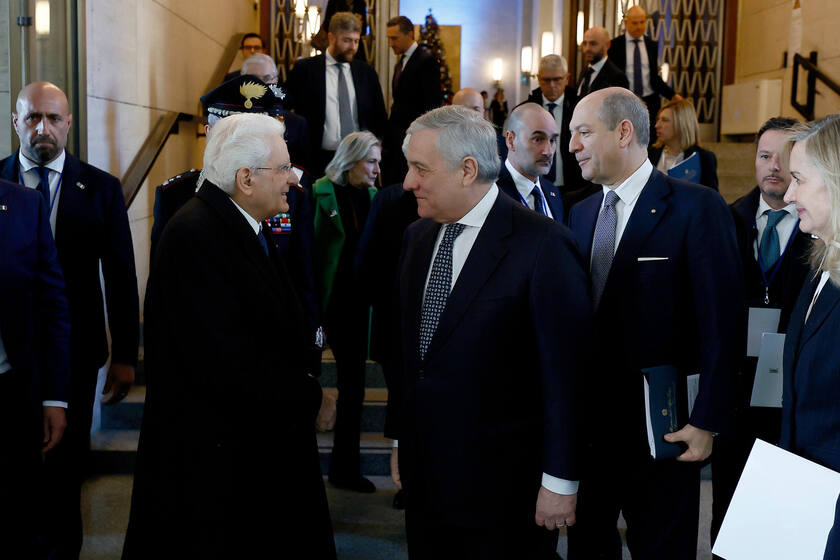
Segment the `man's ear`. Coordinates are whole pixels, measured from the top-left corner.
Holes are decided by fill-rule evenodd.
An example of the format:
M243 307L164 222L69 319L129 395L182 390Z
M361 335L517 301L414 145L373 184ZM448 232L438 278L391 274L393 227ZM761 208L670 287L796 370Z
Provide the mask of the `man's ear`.
M508 151L515 151L514 147L515 131L509 130L504 132L505 139L505 143Z
M463 175L462 182L462 186L469 186L477 180L478 170L477 160L471 156L467 156L462 161L461 167Z
M624 149L632 143L634 139L634 131L632 123L626 119L621 121L618 125L620 134L619 139L619 146Z
M253 172L250 168L244 167L236 171L235 186L235 190L240 192L246 196L250 196L253 190L252 183Z

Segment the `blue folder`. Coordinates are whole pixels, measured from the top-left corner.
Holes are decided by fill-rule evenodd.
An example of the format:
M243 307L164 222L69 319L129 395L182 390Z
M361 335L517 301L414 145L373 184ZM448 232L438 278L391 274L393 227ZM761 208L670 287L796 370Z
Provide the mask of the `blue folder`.
M700 185L701 173L700 159L697 152L694 152L687 158L667 171L668 175L672 177Z
M684 443L669 443L664 440L664 435L681 429L688 422L687 405L687 391L685 377L675 365L663 365L642 370L648 385L648 396L649 436L655 447L655 460L676 458L688 448Z

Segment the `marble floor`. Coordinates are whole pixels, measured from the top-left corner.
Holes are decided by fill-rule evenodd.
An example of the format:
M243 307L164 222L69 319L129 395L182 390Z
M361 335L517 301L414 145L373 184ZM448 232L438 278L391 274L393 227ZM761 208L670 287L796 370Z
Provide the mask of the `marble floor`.
M379 490L373 494L361 494L332 488L327 482L327 491L336 539L339 560L357 560L382 559L407 560L404 527L404 514L391 508L391 504L395 490L389 477L371 477ZM118 560L120 556L127 522L132 480L130 475L95 476L87 481L83 489L83 509L85 537L81 560ZM708 535L711 501L711 482L703 480L701 490L701 505L700 540L698 544L698 560L710 560L711 556ZM559 550L562 554L565 550L565 537L561 535ZM625 548L624 559L631 559Z

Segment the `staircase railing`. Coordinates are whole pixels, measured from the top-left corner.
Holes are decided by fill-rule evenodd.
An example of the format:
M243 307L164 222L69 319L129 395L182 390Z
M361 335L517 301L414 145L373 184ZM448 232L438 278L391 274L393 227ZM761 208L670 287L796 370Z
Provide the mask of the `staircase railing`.
M200 103L196 100L196 110L195 114L179 112L168 112L160 117L141 146L136 155L121 179L126 206L130 207L137 195L144 181L166 143L170 135L178 133L180 122L188 121L197 122L201 119L201 112ZM241 42L242 34L233 35L225 49L224 55L220 59L205 90L209 91L221 83L236 56Z
M808 58L806 58L796 52L793 59L791 97L791 105L802 114L805 119L809 120L813 120L815 116L815 105L817 90L817 82L818 80L838 95L840 95L840 85L817 68L817 51L811 51ZM806 102L802 104L798 102L798 92L799 70L800 66L808 72L807 81Z

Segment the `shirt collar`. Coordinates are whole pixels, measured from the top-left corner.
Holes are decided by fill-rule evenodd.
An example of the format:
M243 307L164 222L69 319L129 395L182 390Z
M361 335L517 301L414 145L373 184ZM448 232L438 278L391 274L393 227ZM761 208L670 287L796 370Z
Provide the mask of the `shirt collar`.
M404 63L411 57L418 47L418 43L416 41L412 43L412 44L405 52L403 56L403 59Z
M510 161L506 157L505 162L505 166L510 173L517 190L523 198L529 195L538 181L532 181L517 171Z
M498 195L499 190L494 182L488 191L482 198L469 212L456 222L471 227L482 227Z
M629 177L617 187L613 190L619 198L625 205L629 206L635 203L648 181L653 170L653 167L649 160L646 158L639 168ZM603 186L605 196L609 189L609 186Z
M768 211L775 211L764 199L759 192L759 202L757 211L756 216L756 220ZM793 203L788 205L781 209L786 211L791 217L797 218L796 205Z
M334 64L339 64L339 61L338 61L330 54L328 50L325 50L325 58L327 66L336 65Z
M603 58L596 63L595 64L591 64L590 66L593 70L594 73L598 73L603 67L606 64L607 58L605 55Z
M553 101L549 101L544 95L542 95L543 103L543 107L548 110L548 104L552 103L559 107L562 107L565 93L562 93L557 99Z
M633 47L633 43L632 42L636 39L626 31L625 32L626 46L627 44L628 48L632 48ZM642 36L638 38L640 42L640 46L645 44L644 43L645 35Z
M49 162L42 166L61 174L63 172L66 155L65 150L62 150L58 156ZM21 172L26 172L34 168L39 167L39 165L25 157L21 151L19 154L19 160Z
M257 235L259 234L261 227L260 222L253 217L239 205L230 196L230 200L241 214L244 216L247 221L249 226L254 230L254 234Z

